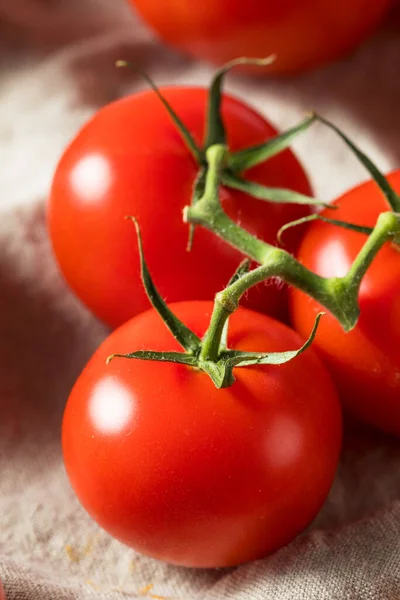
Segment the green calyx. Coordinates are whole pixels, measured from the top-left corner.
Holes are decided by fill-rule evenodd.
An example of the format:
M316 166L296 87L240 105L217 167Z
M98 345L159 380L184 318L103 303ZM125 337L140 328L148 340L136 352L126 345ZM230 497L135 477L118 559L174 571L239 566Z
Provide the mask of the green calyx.
M269 57L265 59L251 59L241 58L228 63L216 72L210 87L207 112L206 133L202 151L205 159L204 163L206 170L214 167L218 162L218 186L222 185L229 188L240 190L253 197L262 200L275 203L293 203L327 207L326 203L292 190L268 187L246 179L243 175L245 171L266 161L289 147L296 137L308 129L316 119L315 115L310 115L299 125L258 145L234 152L230 152L221 110L222 92L225 77L231 69L244 64L253 64L257 66L264 66L270 64L275 57ZM211 158L215 153L219 153L219 158Z
M209 327L202 340L192 331L172 312L159 293L152 279L145 260L139 226L136 220L132 217L127 217L135 224L138 240L138 248L140 257L142 282L150 302L173 336L183 349L182 352L163 352L148 350L140 350L125 354L115 353L107 358L107 364L116 358L135 359L177 363L201 370L209 376L217 388L227 387L233 384L235 380L233 373L234 368L258 365L281 365L295 358L310 346L315 336L319 321L323 313L318 314L308 340L298 349L281 352L264 353L256 352L245 352L229 349L227 344L229 317L236 309L238 305L238 300L234 299L235 295L239 298L241 294L234 291L234 287L249 271L250 261L246 259L241 264L231 279L226 289L217 295Z
M192 205L201 194L201 185L207 174L210 164L207 157L208 150L214 147L224 148L224 160L219 163L219 178L218 185L240 190L257 199L277 203L291 203L327 207L326 203L292 190L264 186L248 180L243 177L243 173L252 167L264 162L289 147L294 140L314 123L316 116L312 114L308 116L297 126L258 145L234 152L230 152L221 110L222 98L222 93L225 76L234 68L245 64L249 64L262 67L271 63L276 58L272 56L264 59L257 59L241 58L231 61L217 71L214 76L210 85L206 115L205 137L202 145L197 144L189 130L149 76L133 64L126 61L117 61L116 67L128 67L137 71L153 90L165 107L186 146L198 165L199 169L192 196ZM192 225L189 243L189 249L193 241L193 227Z

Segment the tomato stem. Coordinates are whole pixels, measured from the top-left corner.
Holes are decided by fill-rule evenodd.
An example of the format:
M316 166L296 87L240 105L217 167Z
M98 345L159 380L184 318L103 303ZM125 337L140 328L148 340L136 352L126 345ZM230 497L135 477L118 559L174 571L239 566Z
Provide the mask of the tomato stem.
M372 231L353 263L348 273L343 279L346 283L347 293L353 294L357 296L362 279L373 260L380 249L387 241L394 240L400 231L400 215L389 211L380 214L375 227Z
M208 168L206 173L203 199L206 198L207 207L216 208L220 206L219 195L219 188L221 181L221 174L225 165L227 154L227 149L225 145L221 144L215 144L206 151L206 157Z
M238 308L238 304L222 291L216 295L214 307L209 327L204 337L200 354L200 361L208 361L217 362L220 352L222 336L224 335L225 325L231 314Z
M382 213L350 269L344 277L324 278L307 269L285 250L271 245L259 239L235 223L223 210L219 196L219 189L223 168L227 158L226 146L217 144L207 149L206 156L208 166L203 196L195 203L185 209L184 218L186 222L205 227L261 265L245 274L216 296L215 306L210 325L203 342L201 355L203 359L214 360L217 354L224 326L229 317L236 309L242 295L251 287L272 277L277 277L305 292L332 313L340 322L347 332L356 325L359 316L358 293L362 279L376 254L385 242L394 239L400 232L400 216L392 212Z

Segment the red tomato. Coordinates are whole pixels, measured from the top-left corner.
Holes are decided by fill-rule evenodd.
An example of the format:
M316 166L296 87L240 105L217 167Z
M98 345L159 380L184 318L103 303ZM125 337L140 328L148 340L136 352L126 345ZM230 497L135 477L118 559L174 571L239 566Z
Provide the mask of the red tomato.
M398 28L400 24L400 1L398 0L394 0L394 2L392 2L393 6L388 18L388 23L389 23L394 27L398 29Z
M132 224L123 219L127 215L134 215L140 223L147 262L161 294L169 301L192 299L210 299L225 286L242 258L237 251L208 231L197 227L192 253L187 253L188 226L182 221L182 210L189 203L198 168L162 104L152 91L146 91L111 104L96 114L75 138L62 157L54 177L49 208L49 228L54 249L65 278L75 292L97 316L115 327L148 307L148 301L141 284L136 236ZM266 203L249 197L239 192L223 189L221 194L225 210L246 228L269 242L274 242L277 230L286 222L309 213L308 207ZM235 150L265 141L276 133L273 127L255 112L236 99L224 97L223 114L227 126L230 149ZM248 177L265 185L290 188L306 194L311 194L306 176L291 152L287 151L250 171ZM203 140L207 90L197 88L166 88L163 92L199 143ZM287 291L264 285L248 295L247 303L251 307L282 316L287 308ZM296 232L289 244L291 250L296 249L300 233Z
M329 367L341 395L344 405L352 415L387 432L400 435L400 251L387 243L378 254L362 282L359 298L361 312L358 324L350 333L345 333L335 318L329 314L322 319L314 344L324 361ZM366 239L364 235L336 227L319 221L309 227L299 251L299 261L322 276L341 276L345 274ZM340 207L334 212L334 218L373 227L380 213L390 210L384 198L375 183L369 181L349 191L334 203ZM298 290L293 290L291 296L291 309L294 325L299 332L307 332L321 306ZM400 169L388 177L395 189L400 192Z
M196 2L185 0L130 0L139 13L164 41L185 52L220 65L239 56L264 57L275 53L277 60L264 72L276 75L294 73L319 66L342 56L358 46L376 27L391 4L391 0L335 0L245 0L203 0Z
M171 363L147 362L116 358L106 367L105 360L110 353L146 348L163 351L180 349L155 312L151 310L137 316L112 333L93 356L72 390L64 415L62 440L66 468L72 484L82 504L94 519L116 538L143 553L176 564L200 567L230 566L261 557L287 543L310 523L324 502L334 477L341 441L341 417L336 392L325 369L311 349L283 366L261 366L235 369L236 382L231 387L218 390L206 374L190 367ZM241 308L231 317L229 347L243 350L278 351L297 348L302 342L300 336L286 326L264 315ZM196 334L203 335L211 318L212 302L180 302L171 308Z

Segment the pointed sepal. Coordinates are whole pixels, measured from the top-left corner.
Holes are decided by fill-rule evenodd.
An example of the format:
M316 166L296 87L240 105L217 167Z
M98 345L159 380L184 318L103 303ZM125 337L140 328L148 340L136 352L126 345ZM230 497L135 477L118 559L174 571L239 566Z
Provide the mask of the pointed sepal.
M277 233L277 239L281 246L285 246L282 237L285 232L290 229L294 227L312 222L317 220L349 230L368 235L372 234L373 228L362 226L344 221L333 219L323 216L319 214L312 214L304 217L290 222L282 226Z
M222 119L221 110L222 90L225 76L231 70L236 67L245 65L266 66L275 60L274 55L263 59L240 58L230 61L217 70L213 78L210 88L208 103L205 141L204 145L206 149L215 144L226 145L226 136L225 127Z
M180 118L166 99L161 93L159 89L147 73L138 68L135 64L128 61L118 60L115 65L119 68L130 68L139 74L148 84L156 94L164 106L175 125L187 147L198 164L202 164L204 161L204 156L201 150L197 145L192 135Z
M158 291L152 279L145 260L140 229L137 220L133 217L126 217L134 223L136 229L138 241L138 247L140 260L142 281L149 300L164 322L167 327L178 342L187 352L196 352L200 347L201 342L200 338L185 325L170 309Z
M264 143L232 153L229 160L229 168L236 173L240 173L265 161L290 147L294 140L311 126L316 121L316 117L313 113L308 116L299 124L275 136Z
M273 203L286 203L315 206L329 208L334 208L327 203L306 195L300 193L293 190L284 189L280 188L268 187L258 183L243 179L241 177L225 172L222 177L222 183L228 187L239 190L257 199Z
M334 131L341 138L367 170L384 195L389 205L394 212L400 212L400 196L397 194L389 183L387 179L372 161L335 125L333 123L317 114L316 119Z
M308 338L302 346L298 349L281 352L264 353L250 352L245 352L232 350L228 350L224 356L229 367L245 367L255 365L282 365L294 359L304 352L308 348L309 348L315 338L320 320L325 313L321 312L317 314L311 333Z
M118 358L133 359L149 361L168 362L183 364L194 367L197 363L197 359L192 355L187 354L183 352L163 352L147 350L143 350L125 354L116 353L109 356L106 361L108 365L113 359Z

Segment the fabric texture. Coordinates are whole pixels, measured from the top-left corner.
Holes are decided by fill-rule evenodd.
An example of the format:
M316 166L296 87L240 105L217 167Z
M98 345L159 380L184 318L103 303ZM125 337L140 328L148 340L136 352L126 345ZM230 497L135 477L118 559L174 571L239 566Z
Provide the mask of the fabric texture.
M158 44L136 20L122 0L40 2L36 0L1 0L0 111L0 350L0 576L8 600L115 600L126 598L201 600L388 600L400 598L400 444L396 441L355 426L347 432L339 471L327 504L309 530L288 546L264 560L229 570L193 570L173 567L136 554L101 531L80 506L66 479L61 455L60 432L62 413L70 388L89 356L108 332L68 291L54 262L46 232L45 207L52 173L65 144L95 109L124 93L146 87L136 76L114 69L117 58L135 59L160 83L206 84L213 68L181 57ZM400 91L400 30L389 25L350 57L323 70L288 80L252 80L232 75L228 78L227 89L256 107L281 129L294 124L312 107L334 120L386 171L399 165ZM317 125L294 146L311 177L317 197L328 200L366 177L362 168L332 133ZM28 16L19 19L18 3Z

